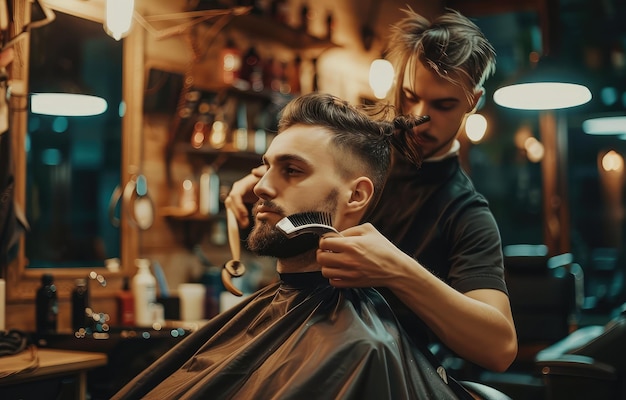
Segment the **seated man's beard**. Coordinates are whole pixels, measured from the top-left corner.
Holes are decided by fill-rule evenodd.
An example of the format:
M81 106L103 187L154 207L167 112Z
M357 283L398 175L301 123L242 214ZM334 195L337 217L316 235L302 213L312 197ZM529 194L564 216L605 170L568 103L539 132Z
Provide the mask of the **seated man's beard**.
M319 241L319 236L312 233L303 234L289 239L274 226L265 222L257 222L247 239L248 247L251 251L258 255L275 257L279 259L290 258L318 248Z
M257 255L264 256L270 256L282 259L294 257L311 251L318 248L319 244L319 235L312 233L302 234L289 239L273 225L270 224L265 221L256 221L255 225L247 240L248 248ZM339 195L337 189L333 189L319 206L313 209L323 211L333 211L337 209L338 199ZM275 204L270 200L260 200L259 202L282 213L282 209Z

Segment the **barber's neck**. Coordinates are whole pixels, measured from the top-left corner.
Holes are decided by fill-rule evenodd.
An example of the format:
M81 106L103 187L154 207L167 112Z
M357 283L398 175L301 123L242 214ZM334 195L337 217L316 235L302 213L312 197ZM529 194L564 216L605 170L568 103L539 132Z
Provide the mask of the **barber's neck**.
M435 156L431 156L424 159L424 162L436 162L452 157L456 156L459 152L460 148L460 142L456 139L451 142L450 146L447 150L440 154Z
M277 261L276 268L278 273L299 273L308 272L321 271L321 267L316 260L316 249L293 257L278 259Z

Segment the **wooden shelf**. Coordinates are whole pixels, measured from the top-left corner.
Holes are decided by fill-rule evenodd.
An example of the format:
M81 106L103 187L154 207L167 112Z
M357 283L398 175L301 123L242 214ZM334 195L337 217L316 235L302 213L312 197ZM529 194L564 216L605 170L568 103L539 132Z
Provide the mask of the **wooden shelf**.
M235 17L230 21L229 25L236 29L247 33L252 37L257 37L276 42L281 44L294 50L322 50L337 46L332 41L313 36L303 31L277 22L264 17L252 14L248 14Z
M184 152L191 160L195 159L201 161L201 165L208 165L213 164L218 173L221 170L233 168L246 171L261 165L263 155L248 151L241 151L230 147L226 147L221 149L214 149L207 145L200 148L195 148L188 143L177 143L175 147L176 152Z

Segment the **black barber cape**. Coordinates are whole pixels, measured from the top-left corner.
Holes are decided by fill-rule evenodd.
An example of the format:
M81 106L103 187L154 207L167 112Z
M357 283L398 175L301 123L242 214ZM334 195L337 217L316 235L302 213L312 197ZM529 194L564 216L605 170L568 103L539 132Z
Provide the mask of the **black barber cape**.
M318 272L280 275L280 281L256 292L232 308L218 315L169 351L120 390L112 399L256 399L395 399L458 399L459 387L446 384L437 372L425 350L417 347L401 329L394 315L382 296L375 289L336 289Z

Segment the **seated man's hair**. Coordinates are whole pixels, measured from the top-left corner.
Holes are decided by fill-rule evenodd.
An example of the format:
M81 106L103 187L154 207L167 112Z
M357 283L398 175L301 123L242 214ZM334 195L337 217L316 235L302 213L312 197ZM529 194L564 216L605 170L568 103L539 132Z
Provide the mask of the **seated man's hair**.
M333 140L333 149L337 158L342 160L349 156L353 156L357 160L359 168L364 168L363 173L372 179L375 189L375 193L371 207L377 202L381 193L390 168L392 148L393 145L412 162L419 165L421 161L421 148L415 138L408 140L412 133L412 128L422 122L418 118L409 116L397 116L390 120L387 113L381 113L379 120L361 108L351 105L346 101L329 94L315 92L303 95L289 102L283 110L278 126L279 133L294 125L318 126L334 133ZM348 170L349 163L338 163L339 169L343 168L343 173L354 172Z

